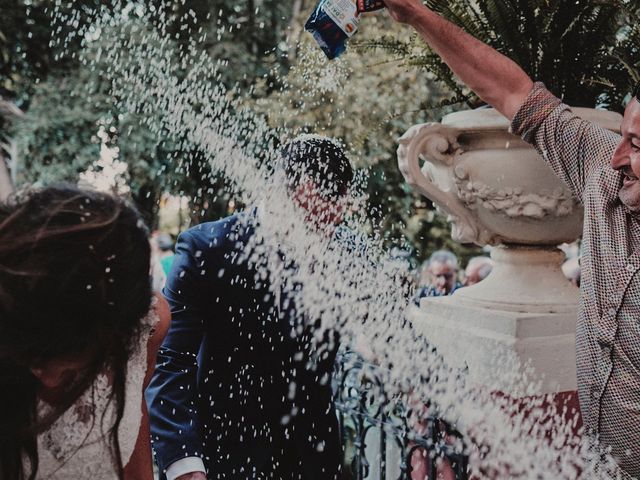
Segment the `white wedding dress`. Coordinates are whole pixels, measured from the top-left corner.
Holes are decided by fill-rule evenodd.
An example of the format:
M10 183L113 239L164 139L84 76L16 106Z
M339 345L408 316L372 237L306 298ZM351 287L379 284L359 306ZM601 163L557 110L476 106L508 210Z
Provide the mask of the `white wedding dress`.
M39 465L37 478L51 480L109 480L116 479L117 475L109 444L110 438L109 430L115 419L115 406L113 401L109 403L110 385L106 374L100 374L90 388L47 430L38 436L38 445ZM147 343L150 335L159 318L153 307L150 312L144 319L140 339L128 363L126 385L126 396L124 412L118 433L123 465L127 464L133 452L137 439L142 419L143 383L147 367ZM49 407L46 403L40 401L39 412L43 415Z

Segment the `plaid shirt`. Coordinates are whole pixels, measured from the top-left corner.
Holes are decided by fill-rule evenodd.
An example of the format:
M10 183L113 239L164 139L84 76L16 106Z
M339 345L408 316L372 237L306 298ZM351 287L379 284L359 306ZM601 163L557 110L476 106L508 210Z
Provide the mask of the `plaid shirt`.
M579 118L564 104L545 89L543 84L537 82L514 118L511 127L512 131L534 146L559 178L564 181L584 206L583 255L581 261L581 296L576 337L578 390L584 424L588 432L599 437L602 444L610 447L617 462L628 474L640 477L640 274L640 223L619 200L618 194L622 184L622 174L612 169L609 162L621 136Z

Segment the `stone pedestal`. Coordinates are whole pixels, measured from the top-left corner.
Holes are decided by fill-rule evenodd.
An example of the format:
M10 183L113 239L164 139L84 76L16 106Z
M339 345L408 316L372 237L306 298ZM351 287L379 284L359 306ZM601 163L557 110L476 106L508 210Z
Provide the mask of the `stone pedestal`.
M423 299L420 306L410 310L408 314L416 326L443 355L450 365L468 369L470 381L501 396L506 396L526 416L528 397L544 397L542 404L569 404L568 412L577 409L575 351L575 327L577 318L578 290L565 279L560 269L563 257L556 245L575 241L581 234L583 215L582 207L531 146L509 132L509 121L493 109L481 109L448 114L441 123L414 125L399 139L398 165L408 184L432 201L452 224L452 238L463 243L492 246L495 266L490 276L476 286L461 289L449 297ZM615 113L589 109L572 109L579 116L612 131L619 131L621 116Z
M460 289L449 297L422 298L420 306L412 308L409 314L416 326L445 357L450 364L468 369L471 381L518 398L531 395L572 391L576 390L575 344L575 329L579 290L564 278L560 269L563 258L562 252L556 249L517 247L497 247L491 251L496 266L488 278L476 285ZM524 372L529 372L525 382L516 381Z

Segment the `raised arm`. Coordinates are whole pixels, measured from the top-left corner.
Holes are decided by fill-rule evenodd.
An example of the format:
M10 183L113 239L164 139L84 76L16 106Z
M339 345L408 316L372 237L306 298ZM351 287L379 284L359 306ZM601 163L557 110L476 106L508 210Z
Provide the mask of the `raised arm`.
M461 80L483 100L511 120L515 115L531 90L533 83L526 73L514 62L487 45L476 39L457 26L446 20L428 8L419 0L385 0L385 4L390 14L396 21L411 25Z

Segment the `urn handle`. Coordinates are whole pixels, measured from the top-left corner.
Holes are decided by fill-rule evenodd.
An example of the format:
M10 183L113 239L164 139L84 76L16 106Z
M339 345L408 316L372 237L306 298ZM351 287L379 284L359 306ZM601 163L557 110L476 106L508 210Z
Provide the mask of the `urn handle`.
M453 225L452 236L454 240L466 243L479 243L479 231L476 220L472 213L462 202L457 194L457 188L454 181L455 156L461 150L457 140L459 132L455 129L435 123L413 125L399 140L399 146L397 152L399 168L405 179L410 185L423 195L427 197L448 214L448 219ZM420 165L422 158L425 165Z

